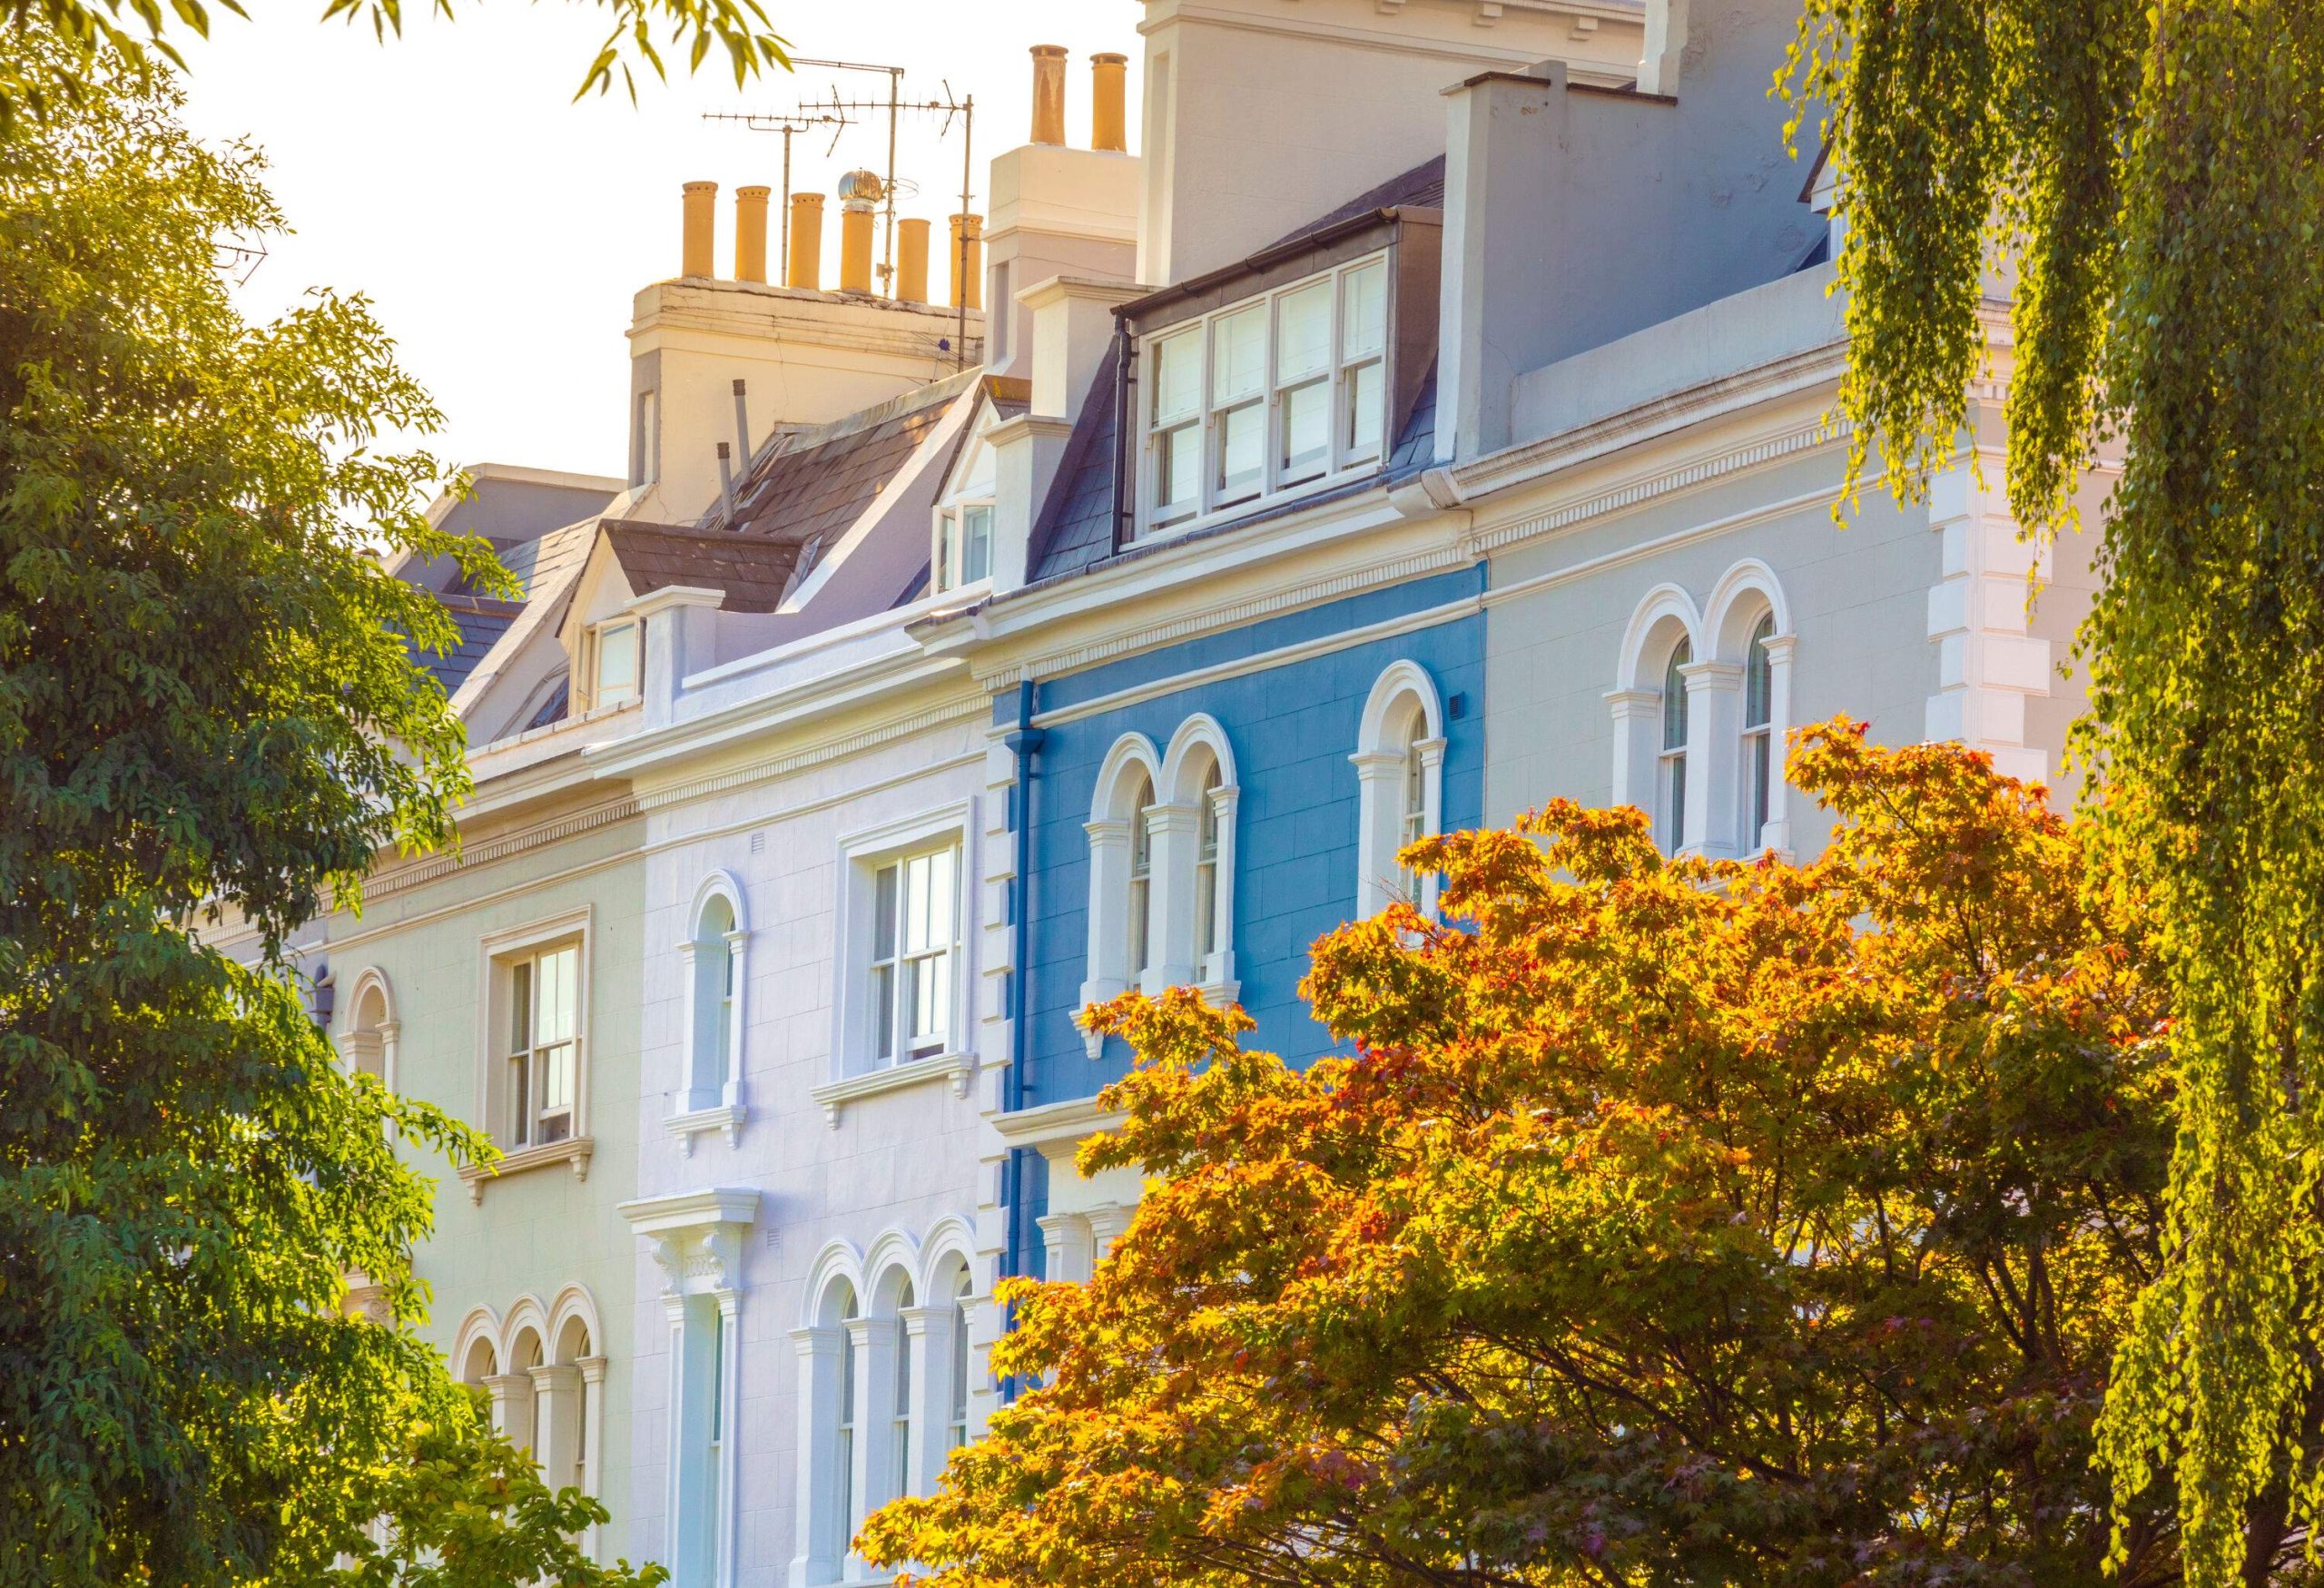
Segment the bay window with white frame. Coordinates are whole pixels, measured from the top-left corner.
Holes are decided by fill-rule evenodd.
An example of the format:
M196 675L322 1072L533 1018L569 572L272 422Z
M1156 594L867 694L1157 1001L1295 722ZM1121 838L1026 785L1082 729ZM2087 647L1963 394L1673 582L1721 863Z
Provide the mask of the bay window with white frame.
M1215 514L1375 469L1384 461L1386 427L1388 259L1380 252L1154 332L1143 344L1141 371L1144 430L1139 532L1148 535L1182 528Z

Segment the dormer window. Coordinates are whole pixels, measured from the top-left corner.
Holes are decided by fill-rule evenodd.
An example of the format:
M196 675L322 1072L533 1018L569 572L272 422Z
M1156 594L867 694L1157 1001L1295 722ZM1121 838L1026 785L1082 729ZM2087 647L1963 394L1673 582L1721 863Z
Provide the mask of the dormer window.
M980 436L970 441L971 453L953 476L935 509L931 570L932 587L940 593L960 589L989 579L992 575L995 482L995 462L992 451Z
M1213 514L1377 468L1384 459L1386 423L1387 258L1377 252L1155 332L1144 343L1141 370L1144 419L1140 533L1148 535L1188 527Z
M601 708L625 704L638 698L641 666L640 643L643 625L633 617L598 625L591 633L589 667L592 708Z

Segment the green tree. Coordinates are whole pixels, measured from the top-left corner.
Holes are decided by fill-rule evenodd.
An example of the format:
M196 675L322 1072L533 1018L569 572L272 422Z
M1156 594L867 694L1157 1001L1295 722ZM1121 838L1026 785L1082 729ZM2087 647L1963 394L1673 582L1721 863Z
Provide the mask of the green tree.
M428 457L371 451L378 432L435 419L361 301L321 294L274 324L245 324L230 304L215 244L278 223L250 150L203 148L175 123L176 94L155 74L117 70L94 77L72 107L0 136L0 1583L318 1583L342 1556L366 1583L614 1584L634 1577L581 1562L566 1535L596 1514L592 1501L548 1494L414 1330L425 1302L409 1256L428 1228L433 1193L388 1139L465 1158L489 1149L459 1123L346 1073L304 1010L283 944L330 890L351 898L379 846L441 844L463 780L461 731L409 649L455 638L428 597L385 574L375 547L459 557L482 579L501 577L481 545L437 536L412 505L439 470ZM233 963L198 935L227 913L257 928L262 962ZM348 1315L346 1275L359 1269L381 1288L384 1321Z
M2103 587L2081 639L2093 710L2079 747L2115 791L2105 809L2153 896L2174 1003L2181 1104L2164 1276L2147 1294L2120 1365L2103 1445L2127 1519L2151 1484L2176 1483L2195 1582L2258 1581L2287 1540L2324 1520L2324 9L2308 0L1810 0L1788 79L1796 104L1827 111L1848 235L1838 263L1854 349L1842 398L1861 466L1876 449L1908 494L1957 444L1967 383L1990 356L2009 379L2007 492L2021 525L2046 536L2069 520L2070 491L2102 437L2123 459L2100 541ZM2015 282L2010 347L1994 354L1978 325L1981 271L1998 258Z
M1830 851L1812 865L1666 861L1640 813L1554 805L1520 827L1426 841L1405 858L1443 873L1443 925L1401 907L1321 939L1303 991L1351 1053L1298 1070L1236 1041L1251 1022L1181 991L1102 1007L1093 1023L1131 1040L1139 1063L1100 1100L1128 1121L1081 1147L1084 1171L1135 1167L1153 1177L1131 1225L1088 1286L1018 1284L995 1370L1040 1383L950 1462L940 1493L877 1513L861 1545L876 1563L927 1562L938 1587L1157 1588L1776 1584L2095 1584L2106 1580L2106 1486L2090 1461L2109 1361L2155 1263L2169 1133L2164 1019L2142 912L2092 839L1977 755L1946 745L1880 752L1843 725L1814 731L1791 772L1842 818ZM2168 1495L2137 1508L2122 1583L2178 1581Z
M168 34L172 24L206 39L212 19L202 0L0 0L0 131L23 113L44 114L55 102L74 103L92 73L150 69L162 61L182 68L184 62ZM764 68L788 66L785 48L759 0L589 0L611 15L607 34L587 67L574 98L608 91L617 77L634 100L636 65L665 77L665 46L684 54L689 73L699 69L714 46L722 52L738 87ZM376 38L402 32L404 0L327 0L320 19L369 24ZM448 19L454 15L454 0L428 0L428 9ZM214 0L236 18L249 19L241 0Z

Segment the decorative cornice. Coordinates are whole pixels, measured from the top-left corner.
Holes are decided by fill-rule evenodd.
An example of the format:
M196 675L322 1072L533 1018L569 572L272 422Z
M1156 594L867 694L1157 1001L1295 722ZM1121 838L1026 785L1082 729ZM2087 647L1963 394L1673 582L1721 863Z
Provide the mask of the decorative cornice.
M890 745L921 732L969 720L984 720L991 710L990 700L981 694L899 717L869 729L722 771L655 788L636 796L635 804L640 811L655 811L756 783L770 780Z
M640 814L639 802L625 796L600 803L483 843L465 843L456 852L441 852L375 873L363 883L363 897L366 903L410 891L454 873L505 860L629 819Z
M471 1203L480 1204L487 1180L551 1165L570 1164L576 1180L586 1181L594 1149L594 1139L585 1135L556 1142L520 1149L504 1154L497 1162L487 1167L471 1162L460 1165L457 1174L468 1189Z
M1589 520L1630 510L1649 502L1751 471L1823 448L1846 436L1846 427L1820 421L1572 499L1505 525L1475 532L1469 542L1479 553L1486 553L1561 531Z
M1140 651L1149 650L1294 610L1470 565L1472 559L1454 547L1441 546L1139 626L1123 630L974 674L978 682L989 690L1005 688L1027 679L1072 672Z

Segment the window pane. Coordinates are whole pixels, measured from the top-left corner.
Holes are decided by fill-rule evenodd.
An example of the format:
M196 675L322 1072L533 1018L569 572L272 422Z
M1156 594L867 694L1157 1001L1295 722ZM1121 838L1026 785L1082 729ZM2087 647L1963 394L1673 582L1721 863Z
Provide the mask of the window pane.
M540 997L537 1005L535 1042L543 1044L569 1040L577 1033L578 946L567 946L541 956L537 985Z
M524 1146L530 1139L529 1122L531 1118L527 1081L531 1064L530 1053L519 1055L511 1061L511 1138L515 1145Z
M931 567L935 587L940 592L953 587L954 514L950 510L939 512L937 542Z
M1771 615L1761 618L1753 634L1747 658L1745 722L1746 727L1764 727L1769 723L1771 707L1771 666L1767 648L1768 641L1773 637L1774 626Z
M914 1052L929 1051L940 1047L949 1027L950 952L937 952L913 962L915 1024L912 1031Z
M1351 460L1379 456L1382 447L1384 416L1384 364L1375 360L1348 370L1345 384L1347 406L1346 445Z
M1223 413L1219 418L1219 464L1217 484L1221 492L1229 495L1255 490L1260 486L1264 458L1264 404L1255 400Z
M1213 326L1211 401L1214 407L1260 392L1265 380L1265 331L1266 327L1265 304L1256 304L1216 320Z
M566 1041L543 1050L540 1111L545 1114L570 1110L574 1098L574 1045Z
M989 576L993 508L987 505L963 508L962 521L961 582L972 583Z
M1377 261L1348 272L1344 279L1345 296L1345 326L1342 356L1344 360L1383 351L1385 340L1385 262Z
M1277 380L1279 383L1324 370L1329 363L1332 301L1332 284L1327 279L1284 295L1277 306L1280 341L1277 358Z
M1190 422L1162 433L1157 439L1156 483L1158 507L1172 509L1190 508L1197 497L1200 462L1200 425Z
M1153 383L1152 413L1157 422L1191 414L1198 407L1199 343L1191 330L1155 343L1150 353Z
M1666 665L1663 684L1663 732L1662 747L1667 751L1685 749L1689 739L1687 691L1682 671L1691 661L1689 643L1682 639L1674 647Z
M1329 380L1318 379L1286 390L1281 399L1282 446L1279 459L1288 482L1322 472L1329 459Z
M606 626L599 632L597 646L597 688L600 694L622 695L633 689L636 681L636 627L630 623Z
M891 964L874 967L872 977L870 995L872 1002L874 1029L873 1057L883 1060L893 1054L894 981L895 969Z
M511 993L511 1011L512 1031L509 1052L522 1054L530 1048L532 994L532 966L527 961L512 967Z
M897 898L900 867L890 865L880 869L875 879L873 954L875 960L892 959L897 952Z

